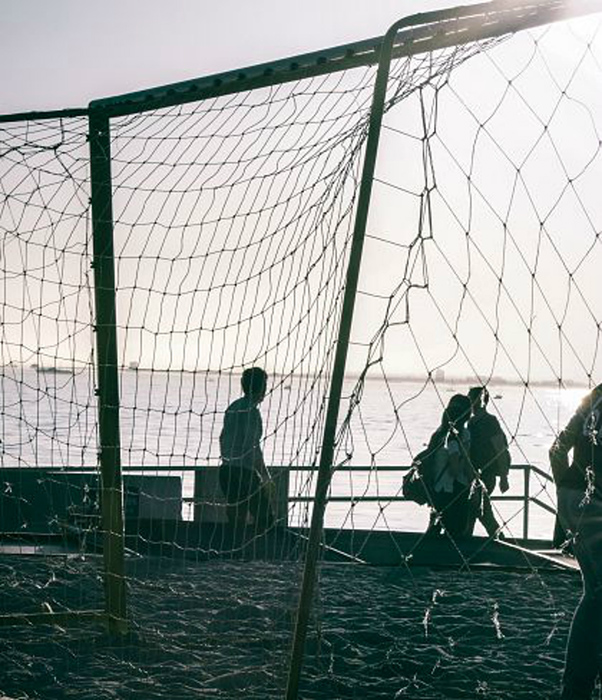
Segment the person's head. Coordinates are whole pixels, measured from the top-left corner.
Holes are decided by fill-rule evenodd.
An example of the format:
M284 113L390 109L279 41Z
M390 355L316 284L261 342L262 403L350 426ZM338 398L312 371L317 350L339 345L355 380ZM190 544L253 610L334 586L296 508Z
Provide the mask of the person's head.
M471 404L469 399L466 395L460 394L455 394L450 400L445 410L444 415L445 421L450 425L452 425L457 428L467 421L470 416L471 410Z
M578 410L581 412L586 412L590 411L594 403L596 403L602 396L602 384L599 384L584 397L582 401Z
M467 395L472 408L473 413L485 408L489 401L489 393L486 387L482 386L470 388Z
M257 404L262 401L265 395L267 387L267 373L262 369L258 367L253 367L245 370L242 375L241 382L244 395L248 397Z

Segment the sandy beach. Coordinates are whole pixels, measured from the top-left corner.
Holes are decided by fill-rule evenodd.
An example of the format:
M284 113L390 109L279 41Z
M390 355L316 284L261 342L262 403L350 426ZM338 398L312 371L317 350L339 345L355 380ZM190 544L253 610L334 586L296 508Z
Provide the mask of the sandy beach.
M569 622L580 592L580 579L576 573L430 570L425 568L378 568L349 564L323 564L308 642L300 696L305 699L374 698L429 700L448 698L528 699L556 697ZM264 699L281 697L285 688L288 657L301 570L301 564L230 561L194 563L155 558L130 561L128 593L132 621L130 633L118 642L94 626L4 628L0 630L1 658L0 695L15 700L172 698ZM98 559L76 560L4 557L1 567L2 612L101 606L102 589Z

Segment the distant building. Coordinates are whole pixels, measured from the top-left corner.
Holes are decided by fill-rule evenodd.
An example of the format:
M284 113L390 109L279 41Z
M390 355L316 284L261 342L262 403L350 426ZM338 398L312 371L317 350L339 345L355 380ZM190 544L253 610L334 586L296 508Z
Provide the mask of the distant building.
M443 369L437 369L435 372L434 377L434 381L437 382L444 382L445 380L445 373Z

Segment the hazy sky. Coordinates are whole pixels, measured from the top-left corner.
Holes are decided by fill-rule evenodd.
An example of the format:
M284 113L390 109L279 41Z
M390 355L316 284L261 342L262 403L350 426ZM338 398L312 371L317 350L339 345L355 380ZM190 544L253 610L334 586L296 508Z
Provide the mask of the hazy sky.
M528 31L489 51L478 52L447 81L445 71L421 90L420 58L397 77L401 92L415 86L386 116L376 174L349 365L356 372L382 351L387 373L412 373L444 367L448 373L580 379L599 374L602 361L602 323L596 273L602 264L602 201L598 195L602 169L601 33L591 18L541 31L536 42ZM114 201L118 255L119 319L131 332L122 359L158 367L236 365L226 352L247 353L241 364L254 357L253 342L266 342L280 330L286 340L271 366L302 373L291 361L300 344L288 329L314 337L315 329L296 324L274 301L280 294L297 314L315 297L325 299L306 269L332 276L324 253L317 268L299 251L295 269L280 245L290 245L298 224L291 200L309 217L318 201L323 215L316 224L301 217L300 231L315 241L337 229L328 217L330 193L345 212L359 159L350 158L373 83L369 69L342 77L334 75L291 96L286 85L275 95L255 91L240 109L227 98L171 123L168 115L114 122ZM0 113L83 107L92 99L158 86L382 35L393 22L407 15L451 5L447 0L310 0L290 5L275 0L165 3L158 0L107 2L3 0L0 54ZM5 190L23 181L6 211L6 231L40 235L39 214L62 255L71 240L71 221L87 211L87 147L82 126L68 167L82 179L82 191L52 196L67 181L51 150L11 150L26 160L5 179ZM48 261L38 260L44 284L32 290L40 299L18 301L13 312L44 306L53 325L63 296L52 297ZM231 331L209 356L203 357L202 331L213 336L223 325ZM261 243L250 262L242 240L254 234ZM273 140L268 143L256 135L255 114ZM270 279L255 290L254 263ZM18 265L13 280L19 281L22 261L7 252L7 260ZM291 228L282 237L274 210ZM312 152L313 142L330 144L329 150ZM51 348L60 342L37 328ZM264 309L259 316L247 313L252 303ZM323 321L330 311L325 308L311 313ZM334 123L340 143L328 142ZM142 329L152 337L141 351ZM48 174L43 188L36 178L39 171ZM69 319L86 315L73 307ZM287 128L283 143L276 126ZM31 245L27 265L36 263ZM67 157L71 135L62 142ZM296 110L293 120L281 104ZM336 215L349 226L352 216ZM320 132L309 138L317 119ZM12 325L21 333L20 315ZM331 179L319 179L326 168Z
M2 0L0 8L0 83L3 87L0 97L0 113L85 106L91 99L128 92L241 67L381 35L397 19L416 12L441 8L453 4L442 0L305 0L299 3L285 3L280 0L179 0L169 3L164 0L104 0L100 2L73 0Z

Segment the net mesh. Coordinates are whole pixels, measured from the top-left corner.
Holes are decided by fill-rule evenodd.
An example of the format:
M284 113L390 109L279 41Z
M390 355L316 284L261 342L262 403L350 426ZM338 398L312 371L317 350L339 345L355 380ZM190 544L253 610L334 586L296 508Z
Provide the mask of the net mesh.
M57 612L103 608L103 587L93 580L85 585L69 561L82 553L79 543L71 538L70 528L77 517L94 519L98 515L97 484L97 403L95 395L94 349L90 246L87 123L86 119L56 119L45 121L28 121L0 126L0 265L2 281L0 397L1 406L0 469L0 510L3 555L35 555L41 542L49 542L48 554L67 554L59 577L40 568L35 576L21 576L18 568L4 563L6 590L18 588L24 597L3 596L2 614ZM79 522L88 531L89 522ZM45 592L38 601L37 590Z
M2 374L3 466L35 467L40 466L93 465L95 460L96 403L89 389L93 384L93 351L91 286L90 281L87 127L86 120L55 120L48 122L26 122L1 128L2 185Z
M488 409L498 417L511 442L513 464L535 465L548 474L547 450L600 372L600 314L595 295L596 273L600 263L600 206L594 192L602 164L600 153L600 103L593 87L600 71L598 24L590 18L515 36L478 54L438 81L430 81L386 114L383 132L353 337L350 364L360 378L348 383L349 406L341 439L341 464L347 459L346 445L352 445L353 460L372 466L371 487L378 488L379 466L399 463L400 448L406 464L424 447L452 393L465 393L470 386L488 386L492 399ZM497 503L507 534L521 538L523 504ZM555 497L549 479L532 472L532 495L551 507ZM553 528L553 515L538 511L531 525L531 536L545 538ZM391 527L383 510L373 514L373 527ZM408 516L397 506L385 506L393 518ZM522 477L514 473L515 492L523 488Z
M546 450L600 372L600 312L596 290L602 212L597 190L601 172L600 21L590 18L396 60L392 63L348 360L325 537L305 661L302 697L521 697L552 693L560 671L568 617L579 586L573 574L549 574L550 563L517 549L511 563L523 573L484 573L488 539L480 522L470 543L444 532L433 554L426 532L430 510L401 499L401 467L407 467L430 439L451 396L476 385L490 388L490 409L507 433L514 466L505 500L493 500L494 515L507 538L551 540L555 502ZM95 628L2 632L3 655L28 663L0 684L0 691L32 697L87 695L237 697L277 697L284 690L338 328L376 69L370 66L111 119L111 144L122 462L125 476L126 568L130 633L117 642ZM4 554L3 613L102 608L97 459L98 441L87 132L85 120L62 120L2 125L2 458ZM264 494L275 517L267 523L250 513L244 528L231 528L220 473L224 412L242 396L241 374L251 366L268 372L267 394L258 407L262 421L261 450L269 475L251 491ZM60 535L61 557L51 557L51 545L22 535L35 531L22 504L40 492L39 534ZM44 555L33 560L13 559L14 547ZM421 569L420 562L451 565L452 572ZM14 531L4 525L13 507Z

